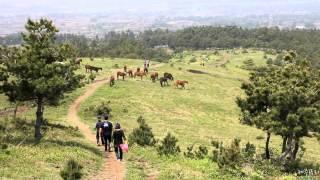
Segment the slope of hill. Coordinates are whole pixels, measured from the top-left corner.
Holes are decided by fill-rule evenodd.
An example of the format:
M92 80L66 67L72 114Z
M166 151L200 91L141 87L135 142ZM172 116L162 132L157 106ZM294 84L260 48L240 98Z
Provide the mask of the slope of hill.
M249 141L255 144L259 153L263 153L264 141L260 138L265 136L264 132L251 127L239 124L239 110L235 102L235 98L242 95L240 88L241 83L247 79L248 71L241 68L246 60L253 59L255 65L265 65L264 53L257 51L251 51L247 54L243 54L239 51L231 52L219 51L217 55L209 51L197 51L195 52L186 52L172 60L170 64L159 66L151 67L151 71L165 72L172 72L176 80L177 79L190 81L185 89L177 89L172 86L161 88L159 82L153 83L148 78L143 80L133 79L119 80L114 87L105 86L98 89L95 94L81 105L80 115L85 123L93 124L92 112L88 111L91 107L99 104L104 101L110 101L113 122L120 122L127 135L137 126L136 118L143 116L152 128L157 138L162 139L168 131L172 133L179 139L178 143L184 153L188 146L193 144L210 146L210 140L224 141L227 145L236 137L241 138L243 144ZM200 160L193 160L185 158L181 155L176 157L166 158L158 156L154 148L142 148L134 145L126 156L128 163L127 179L152 178L156 177L160 179L197 179L228 178L227 174L221 174L218 170L217 164L208 159ZM315 139L305 139L305 145L307 149L305 156L305 160L319 163L320 153L316 151L320 146ZM280 137L272 137L272 151L279 152L281 141ZM205 68L198 65L203 57L207 58ZM143 61L134 60L134 65L128 64L130 68L136 68L137 62L142 65ZM278 175L282 173L278 170L275 170ZM119 61L121 65L126 64ZM200 74L191 72L202 72Z

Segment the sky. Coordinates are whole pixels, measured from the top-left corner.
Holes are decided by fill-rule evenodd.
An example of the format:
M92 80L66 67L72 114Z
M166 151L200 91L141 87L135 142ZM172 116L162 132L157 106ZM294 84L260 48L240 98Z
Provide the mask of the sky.
M187 16L190 15L197 15L197 14L210 16L221 15L241 15L279 13L315 13L320 11L320 0L0 0L0 16L26 14L31 15L35 14L62 13L99 13L124 12L130 12L141 13L146 12L161 13L165 13L169 14L173 11L177 11Z

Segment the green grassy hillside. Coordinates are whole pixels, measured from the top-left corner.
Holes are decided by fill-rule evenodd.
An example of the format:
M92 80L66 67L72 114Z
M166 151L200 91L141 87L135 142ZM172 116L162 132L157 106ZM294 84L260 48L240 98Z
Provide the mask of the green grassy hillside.
M246 60L253 59L255 65L265 65L266 60L263 52L252 50L248 53L243 54L241 50L215 52L211 51L189 51L178 54L167 64L159 64L152 62L151 71L158 71L161 75L165 72L170 72L177 79L190 81L185 89L177 89L172 86L161 88L159 82L152 83L149 77L142 80L138 79L130 79L116 81L116 85L110 88L107 84L97 90L93 96L88 99L81 105L79 114L85 123L92 127L96 120L92 112L85 111L89 107L99 104L103 101L109 101L112 109L112 121L121 123L127 135L137 126L136 118L143 116L152 128L156 138L161 139L170 131L179 139L180 150L185 151L187 146L194 144L198 145L203 144L209 146L211 140L217 140L229 143L235 137L241 138L243 144L249 141L257 146L259 152L263 152L264 140L258 137L265 137L265 133L252 127L239 124L239 110L235 102L235 98L242 95L240 84L247 79L249 72L242 68ZM68 95L58 107L46 107L44 117L50 122L46 127L46 133L40 143L34 143L33 138L33 122L35 109L29 104L28 112L18 116L26 121L13 122L5 117L0 117L0 125L8 128L9 132L0 136L7 136L5 142L9 146L7 150L0 150L0 177L15 179L59 179L59 172L69 158L76 158L84 167L84 171L86 175L92 174L97 168L101 167L102 161L101 155L95 145L86 142L80 132L75 128L70 127L66 117L69 104L84 91L84 87ZM154 148L143 148L135 146L130 148L130 152L125 155L127 163L127 179L144 179L148 177L156 177L160 179L187 179L238 178L222 174L218 170L218 166L209 159L197 160L186 159L182 155L175 157L167 158L158 156ZM87 64L102 67L104 71L97 73L97 79L108 78L113 70L121 68L126 64L132 69L143 66L143 60L98 58L91 62L88 58L83 58L83 62L78 73L86 74L83 66ZM320 163L320 146L316 139L305 139L305 145L307 149L304 160ZM271 140L271 151L280 151L280 138L273 136ZM0 96L1 109L11 106L3 95ZM193 73L188 70L195 70L203 72L203 74ZM205 67L199 66L203 58L205 63Z
M185 52L172 59L169 64L164 64L155 68L151 68L151 71L164 72L169 72L173 74L176 79L190 81L185 90L180 89L176 89L172 86L161 88L159 82L153 83L148 79L141 80L133 79L122 81L117 81L115 87L104 86L97 90L97 92L81 106L80 117L89 124L93 124L95 120L91 113L85 111L89 107L98 104L103 101L109 101L112 108L112 121L121 123L128 135L137 125L136 120L140 115L144 117L152 128L157 138L161 138L168 132L172 132L179 140L179 144L184 152L187 146L193 144L204 144L209 146L211 140L218 140L226 142L230 142L233 138L238 137L242 139L242 143L251 142L257 145L258 151L262 153L265 141L258 138L266 136L263 132L252 127L244 126L239 123L239 116L240 112L235 102L235 97L243 95L240 87L241 83L247 79L248 71L240 68L245 60L252 59L256 65L264 65L266 61L262 52L251 51L245 54L238 50L234 54L233 52L219 51L218 55L214 55L212 51ZM128 162L129 160L128 178L137 179L142 176L148 176L148 174L156 174L158 178L162 179L175 178L206 179L216 177L220 175L216 164L206 160L192 160L186 159L181 156L167 159L158 157L154 148L149 148L133 147L127 157ZM305 155L306 160L314 162L320 162L319 143L314 139L306 139L306 145L307 151ZM271 140L271 145L272 151L280 151L280 138L273 136ZM124 62L131 67L135 67L139 62L142 66L143 61L134 60L130 62ZM189 72L190 69L206 72L206 74L197 74ZM200 66L201 59L208 57L204 67ZM192 58L197 59L190 62Z

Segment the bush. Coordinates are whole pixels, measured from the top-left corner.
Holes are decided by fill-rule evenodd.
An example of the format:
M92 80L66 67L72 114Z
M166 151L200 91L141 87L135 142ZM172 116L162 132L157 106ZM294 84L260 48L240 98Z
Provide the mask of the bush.
M70 159L67 163L63 170L60 173L61 177L65 180L74 180L81 179L82 175L83 176L82 172L82 168L83 168L78 162L73 159Z
M213 151L213 153L212 160L216 162L218 164L219 168L229 168L236 169L240 164L242 160L241 152L240 147L240 139L234 139L231 144L230 147L224 147L222 141L221 143L213 142L212 141L212 145L216 148Z
M184 151L184 156L188 158L195 159L204 159L208 154L208 150L206 146L202 145L201 144L198 148L198 150L194 151L193 150L194 145L190 145L192 146L187 147L187 151L185 153Z
M101 102L100 105L95 106L94 110L97 116L100 116L104 114L110 114L112 110L110 106L109 105L110 102Z
M189 62L192 63L196 62L198 60L194 57L192 57Z
M119 65L118 64L114 64L113 67L114 68L119 68Z
M266 62L267 65L272 65L273 64L273 60L270 58L268 58Z
M89 78L91 81L91 82L95 80L96 76L95 74L91 73L90 72Z
M164 155L167 156L172 155L176 155L180 153L180 147L177 145L178 139L169 133L168 133L164 139L161 142L160 146L157 147L157 151L160 156Z
M242 52L243 54L248 53L248 50L244 49Z
M152 128L147 125L149 124L146 123L144 118L140 116L137 120L139 127L134 129L132 133L129 136L129 144L135 144L135 143L141 146L153 146L156 142L154 136L152 132Z
M256 153L256 149L255 145L250 143L251 142L248 142L245 147L244 150L244 156L247 158L253 158Z

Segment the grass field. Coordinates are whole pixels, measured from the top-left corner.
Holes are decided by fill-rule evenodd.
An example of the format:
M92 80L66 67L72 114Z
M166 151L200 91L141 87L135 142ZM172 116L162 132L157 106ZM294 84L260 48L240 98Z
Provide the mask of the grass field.
M251 142L257 145L259 152L262 152L264 145L264 140L258 140L258 136L266 136L263 132L252 127L244 126L239 123L239 110L235 102L235 97L243 95L240 87L241 83L247 79L249 72L240 68L245 60L249 59L253 59L256 65L264 65L266 60L263 57L264 53L257 51L251 51L247 54L243 54L239 51L235 53L228 53L225 51L219 51L219 55L214 55L209 51L198 51L196 52L186 52L170 61L170 63L154 68L151 67L151 71L166 72L172 73L176 79L184 80L188 80L190 84L184 90L180 89L175 89L173 86L161 88L159 82L153 83L149 79L139 80L132 79L124 81L117 81L115 87L104 86L97 90L93 96L81 105L80 115L84 121L91 125L95 122L95 118L92 114L85 111L88 107L98 104L103 101L109 101L112 108L113 122L120 122L128 135L137 125L136 120L139 116L143 116L152 128L157 138L161 139L168 132L172 132L179 140L179 144L184 152L187 146L193 144L204 144L209 146L211 140L220 140L228 143L234 138L238 137L242 139L242 143ZM192 179L204 179L213 178L218 176L217 165L207 160L194 160L186 159L181 156L170 159L159 157L156 153L155 149L149 148L133 147L127 157L129 163L128 170L128 179L140 179L139 177L151 174L156 174L159 179L179 179L183 178ZM305 155L306 160L315 162L320 162L319 143L314 139L306 139L306 143L307 151ZM279 151L280 145L280 138L273 136L271 140L271 147L273 151ZM205 67L200 66L199 59L203 56L209 56ZM125 63L132 67L144 62L137 60ZM199 70L209 74L195 74L187 71L188 69ZM189 62L194 57L196 57L196 62Z
M136 119L140 116L144 117L152 128L157 139L163 138L167 132L173 133L179 140L180 150L185 151L187 146L194 144L198 145L203 144L209 146L211 140L219 140L228 143L235 137L241 138L243 143L250 142L256 144L258 151L262 152L264 145L264 140L258 140L257 136L265 137L265 133L252 127L239 124L239 110L235 102L235 98L242 95L240 84L247 79L249 72L241 68L245 60L253 59L256 65L265 65L264 52L250 50L246 55L239 50L234 52L220 51L216 55L211 51L188 51L176 56L167 64L152 65L150 71L167 72L172 73L176 79L190 81L185 89L176 89L172 86L161 88L159 82L152 83L149 78L144 80L130 79L116 81L116 85L111 88L107 85L98 89L92 97L88 99L81 105L79 114L83 121L92 127L96 120L93 113L85 111L88 107L96 105L103 101L110 101L113 122L120 122L128 137L132 129L137 127ZM27 113L19 116L27 119L25 123L8 123L8 126L12 126L12 136L8 141L9 146L8 151L0 151L0 177L15 179L34 179L38 177L42 179L59 179L59 171L70 157L77 159L83 165L86 174L92 174L96 168L100 167L102 162L101 155L94 145L86 143L80 132L76 129L69 127L66 117L69 104L84 91L84 87L68 95L59 107L46 107L44 116L48 119L49 125L45 135L38 145L33 142L33 123L35 109L31 108ZM130 148L130 152L125 155L127 163L127 179L145 179L153 176L159 179L210 179L218 177L228 179L237 177L221 176L216 164L207 159L201 160L191 160L181 156L167 158L158 156L154 148L143 148L136 146ZM143 60L117 59L95 59L94 62L85 57L78 73L86 74L83 67L84 63L102 67L103 71L98 73L97 80L109 77L114 69L122 68L126 63L131 70L143 65ZM320 144L314 139L305 139L305 145L307 149L305 156L305 160L320 163ZM272 136L271 147L273 151L279 151L281 138ZM10 106L4 96L0 96L1 109ZM190 69L206 72L208 74L197 74L189 72ZM207 58L204 68L200 66L200 61L203 57ZM5 124L5 118L0 116L0 124Z

